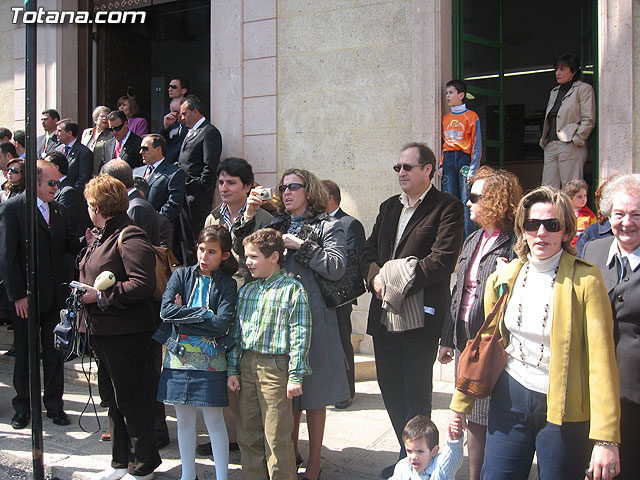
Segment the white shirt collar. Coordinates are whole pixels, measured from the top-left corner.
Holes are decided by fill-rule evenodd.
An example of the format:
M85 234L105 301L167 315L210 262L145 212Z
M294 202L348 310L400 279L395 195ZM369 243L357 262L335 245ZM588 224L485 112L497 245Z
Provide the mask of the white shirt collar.
M122 147L125 144L131 134L131 130L129 130L124 138L121 143ZM118 143L117 139L116 141L116 145Z
M193 131L195 131L201 124L205 122L206 118L204 116L199 120L198 120L190 130Z
M63 180L67 178L67 175L64 175L59 178L59 182L63 182Z
M640 247L636 248L633 252L629 253L623 252L625 253L620 252L617 240L616 241L615 237L611 244L608 255L606 264L610 267L616 256L621 263L623 258L627 257L629 264L634 272L640 264Z
M77 140L77 139L76 137L73 141L66 145L67 147L72 148L75 143Z
M334 217L339 209L341 208L339 206L338 208L333 211L334 212L329 213L329 216Z
M415 207L421 203L424 199L426 195L432 187L432 186L431 182L428 187L420 196L416 202L412 205L409 204L409 200L407 194L404 192L401 193L399 199L405 208L411 208Z
M159 165L164 159L164 156L163 158L155 162L154 164L150 165L151 166L153 170L151 171L155 171L156 169Z
M38 197L36 197L37 205L39 209L42 209L44 207L46 210L49 207L47 203L43 201Z
M130 194L132 193L137 190L136 189L135 187L132 188L127 191L128 196L132 195Z

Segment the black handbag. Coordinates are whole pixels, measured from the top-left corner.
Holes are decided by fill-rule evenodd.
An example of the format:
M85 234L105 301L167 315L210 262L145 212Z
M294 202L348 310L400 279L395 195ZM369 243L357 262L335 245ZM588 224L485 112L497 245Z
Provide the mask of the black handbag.
M318 283L326 305L330 308L338 307L352 302L366 292L366 287L359 265L359 260L355 250L347 250L347 263L344 276L339 280L335 281L329 280L316 273L315 276Z

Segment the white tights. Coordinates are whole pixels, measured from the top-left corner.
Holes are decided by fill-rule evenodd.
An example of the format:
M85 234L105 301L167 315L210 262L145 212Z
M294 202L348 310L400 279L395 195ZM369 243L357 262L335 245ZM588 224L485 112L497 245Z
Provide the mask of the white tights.
M196 476L195 468L196 432L197 411L202 411L203 416L211 443L215 464L216 480L227 480L229 455L228 437L223 416L223 407L198 407L186 405L175 405L177 420L178 443L182 466L182 475L180 480L194 480Z

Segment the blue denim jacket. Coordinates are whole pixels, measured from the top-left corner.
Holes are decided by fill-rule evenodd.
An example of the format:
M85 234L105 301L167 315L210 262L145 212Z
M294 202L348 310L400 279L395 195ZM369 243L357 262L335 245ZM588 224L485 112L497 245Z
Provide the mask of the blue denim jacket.
M233 340L227 334L235 319L235 311L237 299L237 285L235 280L219 271L215 271L211 275L208 299L206 307L192 307L188 306L195 291L198 274L198 265L176 269L170 278L162 298L160 315L163 322L152 338L164 345L170 351L176 355L183 356L186 348L179 343L179 335L196 335L205 337L213 340L217 350L216 354L223 353L233 347ZM175 305L175 294L180 294L185 305Z

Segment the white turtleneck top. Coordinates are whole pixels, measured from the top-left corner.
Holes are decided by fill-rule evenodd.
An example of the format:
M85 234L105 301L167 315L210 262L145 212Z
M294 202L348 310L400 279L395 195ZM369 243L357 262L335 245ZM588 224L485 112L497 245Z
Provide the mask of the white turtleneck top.
M550 342L550 335L553 316L553 293L552 280L560 261L563 250L560 251L546 260L536 260L529 255L529 261L522 267L514 284L511 297L505 312L505 325L510 334L510 340L506 350L509 355L506 368L507 373L527 389L547 395L549 380ZM546 324L543 329L544 312L547 304L549 308ZM518 326L519 305L522 305L521 324ZM526 285L523 289L525 274L527 275Z

